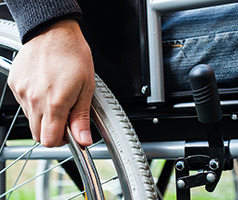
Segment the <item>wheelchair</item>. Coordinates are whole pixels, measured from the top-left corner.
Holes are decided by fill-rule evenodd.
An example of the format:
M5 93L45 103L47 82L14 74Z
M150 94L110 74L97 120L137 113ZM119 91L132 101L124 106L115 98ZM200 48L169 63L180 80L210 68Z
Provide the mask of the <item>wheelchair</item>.
M67 146L52 149L48 149L34 143L33 147L10 145L5 141L25 139L31 138L27 120L18 106L6 84L6 76L11 66L11 62L21 46L18 37L16 27L8 13L4 4L0 6L0 28L0 52L1 90L4 95L1 99L1 126L2 132L0 156L0 199L10 198L18 187L17 180L12 189L6 191L6 160L17 159L29 160L34 159L57 160L82 193L80 192L64 199L82 198L95 199L113 199L105 194L94 165L91 159L112 159L117 173L107 181L111 186L115 178L121 188L117 195L117 199L162 199L167 189L174 168L176 177L175 184L178 200L190 200L190 189L204 185L209 192L214 191L224 170L232 170L235 160L238 156L238 138L236 133L238 116L237 85L232 88L217 88L214 72L207 64L197 66L191 70L190 75L192 91L168 91L165 84L166 71L163 66L161 23L162 13L204 7L237 2L235 1L215 0L177 1L165 0L149 1L118 1L114 10L109 2L86 1L80 0L79 2L84 14L81 24L84 34L91 47L94 56L96 72L101 78L96 75L96 89L92 104L92 127L94 140L100 143L88 150L77 145L72 137L70 141L70 152ZM40 199L50 199L48 169L39 172L44 178L37 188L38 192L36 196ZM155 159L164 159L165 163L155 184L149 167ZM90 160L89 170L82 164L84 160ZM120 108L119 101L125 111ZM189 79L189 74L184 75ZM73 157L76 164L72 162ZM196 172L191 174L191 170ZM96 179L96 183L91 181Z

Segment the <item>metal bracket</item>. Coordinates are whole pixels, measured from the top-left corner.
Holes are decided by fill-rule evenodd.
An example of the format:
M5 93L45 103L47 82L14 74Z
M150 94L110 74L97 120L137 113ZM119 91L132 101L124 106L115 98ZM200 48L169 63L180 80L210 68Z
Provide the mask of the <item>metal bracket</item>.
M224 167L218 165L220 164L219 163L213 159L211 160L209 156L203 155L199 155L195 156L191 156L186 158L179 158L175 165L176 173L176 182L177 200L190 200L190 188L192 188L204 185L206 186L206 190L210 192L214 190L220 177L220 170L218 170L223 168ZM197 174L191 175L189 174L190 170L195 170L193 169L197 169L199 170Z

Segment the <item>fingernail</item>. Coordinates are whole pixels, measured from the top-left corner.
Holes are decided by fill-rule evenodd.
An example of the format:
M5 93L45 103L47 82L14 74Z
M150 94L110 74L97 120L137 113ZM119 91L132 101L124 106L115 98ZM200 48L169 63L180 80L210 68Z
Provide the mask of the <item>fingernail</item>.
M79 143L85 146L91 145L93 142L92 141L91 132L86 130L82 130L84 131L81 131L79 135L80 139Z

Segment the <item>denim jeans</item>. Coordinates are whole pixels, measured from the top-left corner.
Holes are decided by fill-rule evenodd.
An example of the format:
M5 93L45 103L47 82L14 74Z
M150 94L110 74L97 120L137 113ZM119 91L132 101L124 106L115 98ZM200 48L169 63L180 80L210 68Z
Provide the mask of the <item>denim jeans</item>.
M237 93L238 83L238 3L232 4L178 12L165 14L162 18L163 51L165 72L165 85L167 95L178 96L185 95L190 89L188 74L191 68L199 64L208 64L214 69L219 89L221 93L227 93L229 90Z

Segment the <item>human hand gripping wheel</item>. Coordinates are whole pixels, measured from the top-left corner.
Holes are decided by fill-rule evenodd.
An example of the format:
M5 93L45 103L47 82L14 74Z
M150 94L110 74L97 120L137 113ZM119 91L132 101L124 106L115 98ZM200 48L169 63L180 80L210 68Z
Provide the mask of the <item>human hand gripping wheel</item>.
M30 128L33 135L33 139L45 146L51 147L64 145L66 142L64 138L66 122L68 122L73 135L78 143L84 146L89 146L92 142L90 127L89 116L91 100L94 90L94 69L92 57L90 49L82 34L79 26L76 20L64 20L53 25L43 32L31 40L23 46L15 58L8 80L9 85L13 92L16 99L21 105L24 112L29 120Z

